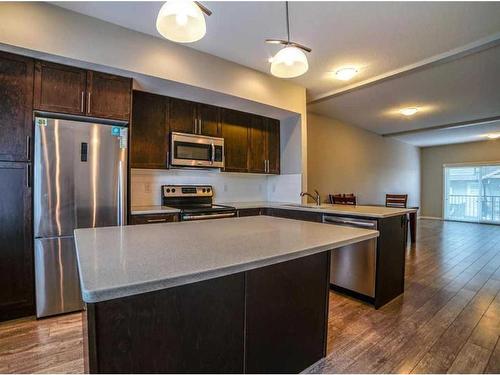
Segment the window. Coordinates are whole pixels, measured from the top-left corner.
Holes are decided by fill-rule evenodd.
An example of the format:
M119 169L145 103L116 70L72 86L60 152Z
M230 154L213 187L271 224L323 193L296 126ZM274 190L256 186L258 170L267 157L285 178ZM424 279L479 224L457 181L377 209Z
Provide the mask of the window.
M459 166L444 166L444 219L451 220L500 224L500 164L496 164Z

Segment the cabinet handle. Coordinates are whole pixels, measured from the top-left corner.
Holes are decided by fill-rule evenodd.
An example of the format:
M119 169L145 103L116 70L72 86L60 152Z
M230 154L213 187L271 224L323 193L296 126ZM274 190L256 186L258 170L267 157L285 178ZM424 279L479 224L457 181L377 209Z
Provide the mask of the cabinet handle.
M202 134L203 130L202 129L202 121L201 119L197 120L199 121L199 127L198 131L199 129L199 134Z
M81 112L84 113L84 91L82 91L81 94Z
M31 161L31 136L29 135L27 136L26 137L26 155L27 161Z
M88 92L87 95L87 114L90 114L91 100L91 92Z
M31 180L30 182L31 174L31 166L32 165L28 164L26 170L26 187L29 188L31 187Z
M151 223L166 222L167 220L166 218L162 218L160 219L147 219L147 223Z
M195 134L199 133L197 131L197 120L198 119L194 118L194 134Z
M170 160L170 153L168 150L166 153L166 167L169 168Z

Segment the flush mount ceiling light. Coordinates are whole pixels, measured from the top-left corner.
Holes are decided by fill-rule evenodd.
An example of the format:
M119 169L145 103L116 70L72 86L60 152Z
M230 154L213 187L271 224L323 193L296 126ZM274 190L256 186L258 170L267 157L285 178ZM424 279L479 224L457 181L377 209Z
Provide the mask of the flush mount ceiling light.
M213 13L200 3L195 1L179 0L171 0L164 3L157 16L156 25L158 32L165 38L175 42L186 43L194 42L201 39L206 34L206 26L204 14L209 16Z
M340 80L345 81L347 81L354 77L358 72L357 68L351 67L346 67L344 68L338 69L335 73L335 77Z
M298 43L290 41L290 32L289 19L288 0L286 3L285 1L286 11L287 40L275 39L266 39L266 43L284 45L285 47L279 51L272 59L269 59L271 63L271 74L280 78L290 78L297 77L308 71L308 63L306 55L304 52L311 52L311 49Z
M414 107L407 107L409 108L404 108L399 111L402 115L407 116L411 116L417 113L418 112L418 108Z
M483 136L488 138L491 139L496 139L500 138L500 133L491 133L487 134L483 135Z

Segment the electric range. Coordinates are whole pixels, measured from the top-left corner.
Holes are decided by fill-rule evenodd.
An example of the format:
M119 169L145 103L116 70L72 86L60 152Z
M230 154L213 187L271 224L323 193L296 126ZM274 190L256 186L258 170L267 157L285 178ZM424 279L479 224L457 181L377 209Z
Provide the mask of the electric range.
M180 209L180 221L189 221L221 218L236 217L237 213L236 208L229 206L213 204L213 187L209 185L162 185L162 205Z

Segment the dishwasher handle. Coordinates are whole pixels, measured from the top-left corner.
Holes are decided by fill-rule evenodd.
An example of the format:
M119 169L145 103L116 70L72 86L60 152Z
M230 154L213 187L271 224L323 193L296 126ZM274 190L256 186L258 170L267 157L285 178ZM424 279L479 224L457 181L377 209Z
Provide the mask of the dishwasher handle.
M337 224L351 225L352 226L367 228L377 229L377 222L375 221L368 221L344 218L340 217L330 216L323 215L323 222Z

